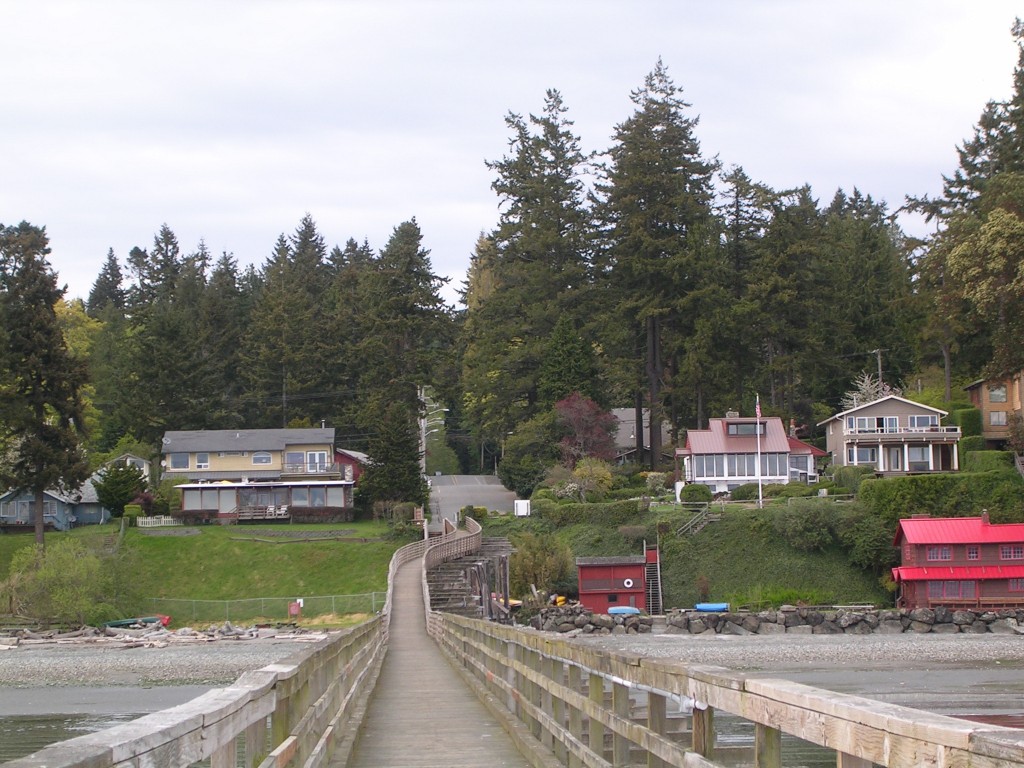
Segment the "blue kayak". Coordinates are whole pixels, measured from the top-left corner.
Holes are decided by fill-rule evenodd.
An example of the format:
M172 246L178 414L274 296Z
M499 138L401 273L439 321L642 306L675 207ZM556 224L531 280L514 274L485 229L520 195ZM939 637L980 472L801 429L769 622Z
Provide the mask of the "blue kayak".
M694 607L695 610L701 612L728 612L729 608L729 603L697 603Z
M636 615L642 612L638 608L630 606L616 606L608 608L608 615Z

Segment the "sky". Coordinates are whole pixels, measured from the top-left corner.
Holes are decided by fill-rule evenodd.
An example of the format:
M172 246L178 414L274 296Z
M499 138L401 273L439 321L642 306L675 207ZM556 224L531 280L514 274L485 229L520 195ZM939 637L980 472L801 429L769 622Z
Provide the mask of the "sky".
M547 89L559 90L585 152L606 150L615 127L634 111L629 97L661 58L699 121L695 131L704 154L778 190L809 183L822 205L839 189L857 189L897 209L907 195L940 194L943 175L957 168L956 146L969 137L987 101L1008 99L1018 52L1009 29L1022 8L1009 0L861 0L855 3L814 0L624 1L346 0L0 1L4 31L0 50L0 223L46 226L52 250L50 261L71 297L86 298L110 248L123 264L131 247L150 248L161 225L168 224L186 253L203 241L214 256L231 252L241 266L265 264L279 235L293 233L308 212L331 248L353 238L380 251L397 225L416 217L436 273L451 278L441 295L454 304L478 236L494 227L501 211L486 164L508 153L507 114L541 114ZM902 221L911 235L928 232L922 220Z

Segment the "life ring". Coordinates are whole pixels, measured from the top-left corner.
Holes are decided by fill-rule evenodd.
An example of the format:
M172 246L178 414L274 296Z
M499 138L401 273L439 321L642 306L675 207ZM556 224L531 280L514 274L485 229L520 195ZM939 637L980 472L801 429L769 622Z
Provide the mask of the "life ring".
M623 586L628 589L628 588L632 588L634 584L633 580L629 578L628 578L623 581Z

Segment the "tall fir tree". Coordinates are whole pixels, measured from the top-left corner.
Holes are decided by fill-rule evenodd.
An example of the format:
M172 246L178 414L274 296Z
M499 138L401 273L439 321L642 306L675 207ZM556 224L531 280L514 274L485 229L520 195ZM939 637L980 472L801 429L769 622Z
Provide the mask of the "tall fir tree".
M23 222L16 226L0 227L0 318L5 332L0 371L0 445L7 451L7 459L0 466L0 479L5 486L33 494L35 539L39 547L44 547L44 499L47 490L76 491L89 474L81 442L83 426L81 390L86 380L84 365L69 353L54 309L63 298L66 289L58 287L57 278L46 258L50 251L45 229Z
M86 304L88 312L91 317L98 318L108 306L119 312L124 312L126 304L126 295L123 286L123 276L117 259L112 248L108 252L103 266L92 287Z

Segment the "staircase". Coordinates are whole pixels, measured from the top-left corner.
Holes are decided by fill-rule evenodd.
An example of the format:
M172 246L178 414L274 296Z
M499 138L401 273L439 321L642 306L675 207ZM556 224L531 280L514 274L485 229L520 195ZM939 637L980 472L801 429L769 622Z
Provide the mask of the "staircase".
M709 523L721 520L721 512L712 512L710 505L706 505L695 513L688 521L678 528L676 532L677 536L696 535Z
M506 569L509 556L513 550L509 540L501 537L484 537L480 550L467 556L438 565L427 573L427 578L431 609L476 618L503 620L502 609L491 600L491 594L502 592L506 587Z
M645 566L646 600L646 612L652 616L658 616L663 615L662 594L660 572L660 562L648 562Z

